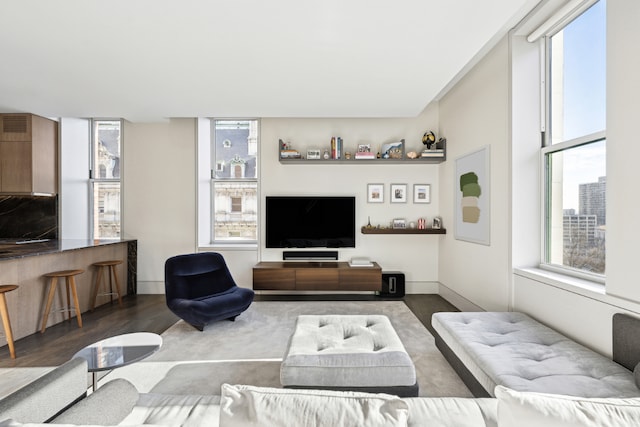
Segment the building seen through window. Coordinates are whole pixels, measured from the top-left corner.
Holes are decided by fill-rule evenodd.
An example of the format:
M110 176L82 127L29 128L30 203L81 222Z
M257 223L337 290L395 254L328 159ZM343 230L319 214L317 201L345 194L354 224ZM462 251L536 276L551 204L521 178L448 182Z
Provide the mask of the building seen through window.
M214 167L212 171L213 207L213 241L219 243L252 243L257 241L257 225L258 197L257 188L258 180L257 161L259 133L258 120L213 120L213 145Z
M588 274L604 275L606 268L606 30L606 0L600 0L547 39L548 81L548 125L545 146L542 151L545 171L545 257L543 264L558 266Z
M99 120L95 119L92 126L92 177L91 181L92 189L92 211L93 239L105 239L120 238L121 234L121 172L120 172L122 128L120 120Z

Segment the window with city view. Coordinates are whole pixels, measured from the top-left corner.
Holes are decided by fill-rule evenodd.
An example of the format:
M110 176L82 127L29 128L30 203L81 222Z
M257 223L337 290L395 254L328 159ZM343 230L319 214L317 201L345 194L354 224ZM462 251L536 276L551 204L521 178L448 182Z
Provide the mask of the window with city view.
M257 163L259 132L259 120L227 120L213 120L213 136L212 147L214 166L212 170L212 179L213 243L257 243L257 210L258 206L257 179Z
M566 270L600 276L605 275L606 257L606 42L606 0L600 0L547 39L548 77L548 125L546 135L546 145L542 150L545 178L545 251L543 264L562 267Z
M121 120L92 120L92 163L91 167L92 205L92 230L94 239L110 239L121 238L121 202L120 191L121 185L120 181L121 141Z

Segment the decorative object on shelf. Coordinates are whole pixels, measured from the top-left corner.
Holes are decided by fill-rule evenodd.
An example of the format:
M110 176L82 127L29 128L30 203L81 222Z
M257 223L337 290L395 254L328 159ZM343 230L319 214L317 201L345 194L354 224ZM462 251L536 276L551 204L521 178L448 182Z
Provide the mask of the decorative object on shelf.
M430 203L431 194L430 193L430 184L414 184L414 188L413 201L415 203Z
M291 145L290 143L286 143L281 139L279 139L279 146L280 158L283 159L298 159L302 158L301 154L296 150L292 149Z
M359 144L357 150L355 154L355 158L358 159L374 159L376 158L375 154L371 150L371 145L369 144Z
M345 159L350 160L352 156L351 157L351 152L347 151L346 153L345 151Z
M434 217L432 221L432 228L435 229L441 229L442 227L442 222L440 217Z
M432 131L428 131L423 134L422 141L422 143L425 145L427 150L430 150L436 138L434 133Z
M409 223L409 228L411 229L415 229L416 227L416 223L412 221L410 222Z
M396 142L387 143L383 144L382 149L382 158L387 159L402 159L404 156L404 146L405 140L403 139Z
M462 240L486 245L490 245L490 145L456 159L455 172L454 178L456 183L455 200L455 239Z
M418 228L419 230L423 230L427 228L426 225L426 219L424 218L419 218L418 221Z
M323 157L326 161L327 160L330 158L329 150L324 150Z
M411 159L415 159L419 156L418 155L415 151L411 151L406 154L407 159L408 158Z
M367 203L384 203L384 184L367 184Z
M313 160L317 160L321 159L321 151L318 149L311 149L307 150L307 156L306 154L307 159Z
M420 156L424 158L433 158L431 157L440 158L440 157L444 158L445 154L444 148L445 148L446 139L440 138L436 143L436 138L433 132L429 131L424 134L422 140L423 144L425 145L425 149L423 149Z
M391 203L407 203L407 184L391 184Z
M397 218L395 219L393 219L392 226L393 229L405 229L406 227L406 221L405 219Z

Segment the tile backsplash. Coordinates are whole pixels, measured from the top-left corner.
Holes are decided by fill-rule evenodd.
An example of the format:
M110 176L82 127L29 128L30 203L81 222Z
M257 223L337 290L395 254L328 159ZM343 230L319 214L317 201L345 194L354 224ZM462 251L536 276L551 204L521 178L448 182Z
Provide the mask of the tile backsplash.
M58 196L48 197L14 196L0 196L0 238L37 238L58 239Z

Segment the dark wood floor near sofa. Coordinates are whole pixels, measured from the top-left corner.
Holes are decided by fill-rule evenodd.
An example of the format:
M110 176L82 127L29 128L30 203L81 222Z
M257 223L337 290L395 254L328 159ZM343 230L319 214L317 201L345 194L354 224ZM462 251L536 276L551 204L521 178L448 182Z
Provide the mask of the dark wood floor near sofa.
M179 319L166 307L164 295L131 295L123 298L123 308L118 307L117 303L104 305L97 308L93 312L83 313L83 328L79 328L73 319L47 328L44 334L36 333L16 341L16 359L10 359L8 348L3 346L0 352L0 368L15 367L56 366L68 360L79 350L89 344L114 335L135 332L154 332L160 334ZM433 333L430 323L431 316L434 312L445 311L459 311L440 296L439 295L406 295L403 300L421 322ZM290 296L276 295L256 295L255 300L380 300L381 298L371 295L294 295ZM397 297L389 300L399 300Z

